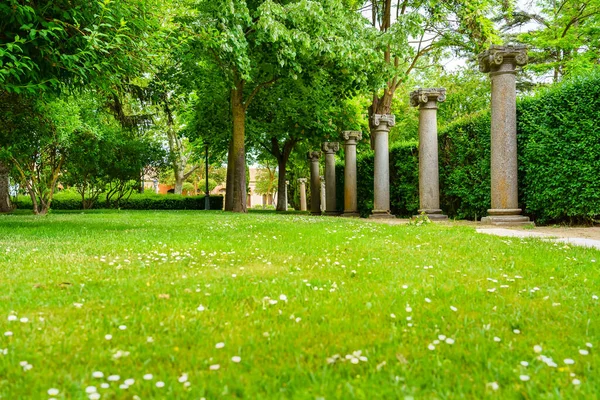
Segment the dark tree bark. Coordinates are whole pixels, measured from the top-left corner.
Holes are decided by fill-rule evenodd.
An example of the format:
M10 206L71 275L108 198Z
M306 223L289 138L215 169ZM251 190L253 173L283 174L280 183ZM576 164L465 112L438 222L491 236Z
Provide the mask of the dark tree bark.
M0 161L0 213L7 213L13 211L13 208L10 200L9 187L9 168L7 163L3 161Z
M288 160L293 149L297 142L297 139L288 139L284 144L283 149L281 149L276 138L271 138L271 153L276 157L278 164L278 180L277 203L276 211L287 211L286 187L287 173L286 169Z

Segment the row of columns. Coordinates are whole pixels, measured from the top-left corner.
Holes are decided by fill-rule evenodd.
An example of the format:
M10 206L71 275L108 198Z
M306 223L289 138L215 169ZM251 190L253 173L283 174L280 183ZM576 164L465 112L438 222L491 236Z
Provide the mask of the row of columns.
M518 204L516 117L516 67L527 64L527 55L525 46L494 46L479 55L480 71L489 73L492 85L491 106L491 207L482 222L498 225L509 225L532 224L527 216L522 216ZM445 101L446 92L444 87L414 90L410 95L411 106L419 107L419 180L420 214L426 214L431 220L442 220L447 219L440 208L437 120L438 103ZM390 187L388 135L390 130L395 124L395 116L375 114L372 118L372 144L374 151L374 208L370 218L395 218L390 212ZM345 141L345 158L344 217L358 217L357 202L356 145L362 138L361 132L347 131L342 133ZM324 215L338 215L336 206L335 167L335 154L339 149L339 142L324 142L321 149L325 154L325 199L313 195L311 213L317 215L321 214L321 203L325 202ZM311 190L313 194L321 192L322 178L319 174L319 160L321 153L314 151L307 154L311 164ZM300 178L301 209L306 211L306 178Z

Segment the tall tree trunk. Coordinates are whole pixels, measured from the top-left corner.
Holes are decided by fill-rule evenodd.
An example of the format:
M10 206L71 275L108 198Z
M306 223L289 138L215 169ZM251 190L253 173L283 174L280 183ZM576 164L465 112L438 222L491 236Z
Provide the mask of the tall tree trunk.
M178 195L182 195L183 184L185 179L185 175L183 170L180 165L177 165L177 166L174 170L175 183L174 194Z
M245 148L245 125L246 109L243 100L243 95L244 81L237 79L235 83L236 87L231 93L232 97L233 135L233 143L232 147L233 159L233 198L232 211L243 213L247 212L246 201L247 200L246 179Z
M233 145L233 136L229 143L228 155L227 172L226 183L225 204L224 211L233 211L233 196L234 174L234 168Z
M12 211L13 209L12 205L10 201L9 188L9 170L8 165L5 161L0 161L0 213L7 213Z

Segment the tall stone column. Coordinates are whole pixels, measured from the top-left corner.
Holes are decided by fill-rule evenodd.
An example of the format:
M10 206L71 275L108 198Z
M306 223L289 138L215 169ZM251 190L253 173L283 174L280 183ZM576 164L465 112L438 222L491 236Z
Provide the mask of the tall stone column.
M326 190L325 215L333 216L338 215L336 200L336 187L335 164L335 154L339 149L339 142L324 142L322 145L322 150L325 154L325 176Z
M325 176L321 176L319 177L320 181L320 209L322 213L324 213L326 209L326 187Z
M358 131L345 131L342 133L345 141L345 151L344 188L344 210L343 217L359 217L357 199L357 155L356 150L357 142L362 139L362 132Z
M287 212L288 208L288 191L289 181L286 180L285 199L285 209Z
M438 102L445 101L446 90L443 88L431 88L429 89L421 89L411 92L410 97L411 106L419 107L419 188L420 205L419 214L425 213L432 220L446 220L448 217L442 214L440 207L439 192L439 169L438 150L437 117Z
M488 216L482 219L482 222L497 225L516 225L531 224L529 218L521 215L521 210L518 203L518 177L516 123L516 67L525 65L527 61L527 52L525 46L493 46L478 56L481 71L490 75L492 85L491 104L491 207L488 211Z
M321 201L320 192L321 186L319 170L319 161L321 153L317 151L308 152L308 158L310 162L311 180L311 215L321 215Z
M303 211L307 211L306 190L306 185L307 179L305 178L300 178L298 179L300 186L300 210Z
M374 208L369 218L395 218L390 212L390 184L389 161L389 148L388 137L390 129L395 125L395 115L386 115L374 114L372 117L372 137L373 148L375 153L374 158Z

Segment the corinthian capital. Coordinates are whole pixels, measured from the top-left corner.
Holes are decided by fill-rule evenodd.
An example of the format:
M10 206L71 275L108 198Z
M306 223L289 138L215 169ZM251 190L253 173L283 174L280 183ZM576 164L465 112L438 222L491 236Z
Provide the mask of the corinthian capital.
M339 143L337 142L323 142L321 150L327 154L332 154L338 151L339 151Z
M526 65L528 61L527 50L526 46L520 45L508 45L504 46L492 45L489 49L478 55L480 71L486 73L494 71L504 64L509 64L513 66L513 70L517 66L522 66Z
M307 178L299 178L298 181L301 184L306 184L307 182Z
M430 88L424 89L420 88L410 93L410 102L412 106L423 106L427 105L430 101L441 102L445 101L446 97L446 88Z

